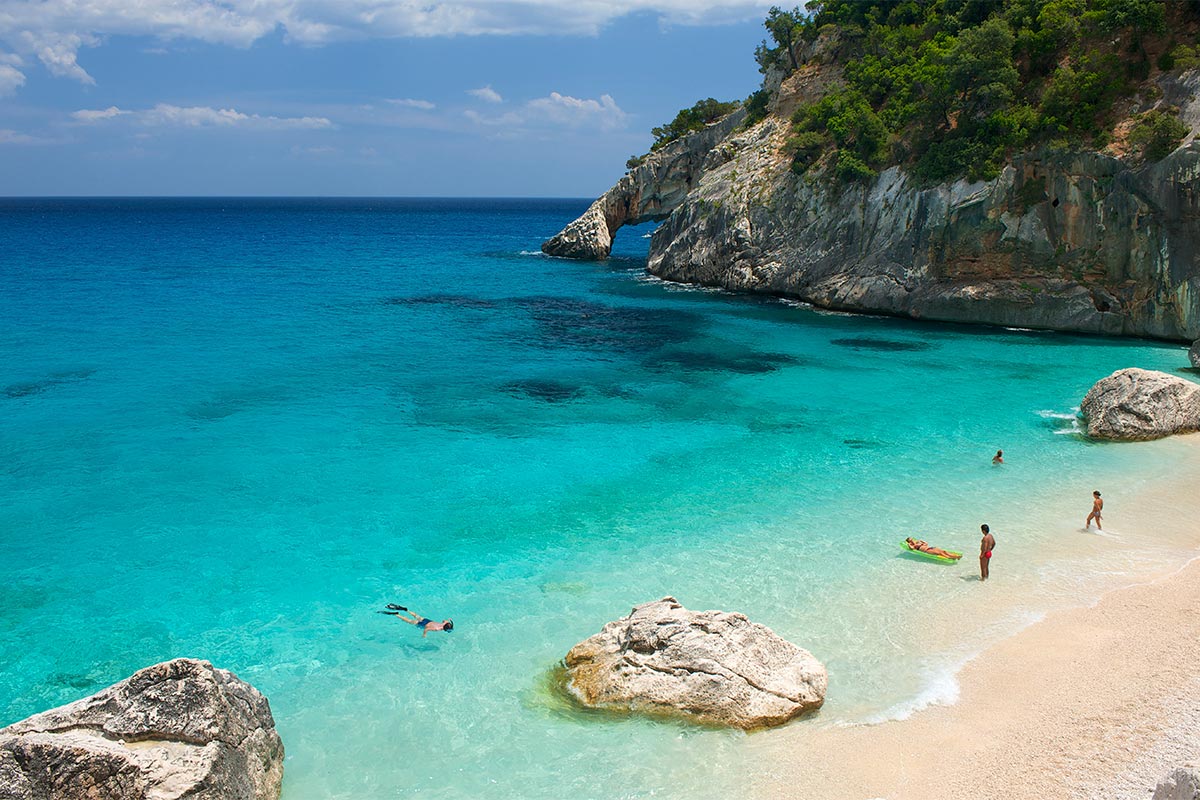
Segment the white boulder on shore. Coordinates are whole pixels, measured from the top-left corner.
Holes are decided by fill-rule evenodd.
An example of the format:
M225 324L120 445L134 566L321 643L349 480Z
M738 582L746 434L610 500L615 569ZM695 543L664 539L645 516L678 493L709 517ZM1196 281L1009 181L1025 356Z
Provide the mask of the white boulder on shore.
M1118 371L1096 383L1088 392L1080 407L1086 422L1088 435L1096 438L1129 441L1156 439L1175 434L1200 431L1200 385L1163 372L1131 368Z
M689 718L698 722L749 729L779 725L822 706L827 688L827 670L814 656L739 613L687 610L672 596L634 607L628 616L605 625L601 632L574 646L565 658L567 689L585 706Z
M205 661L183 658L153 665L92 696L28 718L0 730L0 800L176 800L276 800L280 793L283 765L283 745L276 732L267 699L249 684Z

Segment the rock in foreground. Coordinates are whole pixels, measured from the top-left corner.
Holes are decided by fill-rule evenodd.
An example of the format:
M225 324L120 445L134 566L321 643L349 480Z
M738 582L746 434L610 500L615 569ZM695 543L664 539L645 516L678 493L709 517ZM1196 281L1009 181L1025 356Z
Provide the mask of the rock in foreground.
M671 596L635 607L629 616L605 625L601 632L574 646L566 656L567 688L586 706L686 717L699 722L751 729L781 724L823 705L827 684L826 669L814 656L740 614L717 611L689 612Z
M169 800L185 797L189 800L275 800L279 795L282 776L283 746L275 730L267 699L250 685L202 660L180 659L153 665L90 697L31 717L0 730L0 800Z
M1200 771L1194 764L1184 767L1178 768L1158 784L1154 792L1152 800L1200 800Z
M1200 430L1200 385L1162 372L1131 368L1118 371L1099 381L1089 390L1082 403L1081 410L1086 420L1088 435L1097 438L1128 441L1156 439L1174 434Z

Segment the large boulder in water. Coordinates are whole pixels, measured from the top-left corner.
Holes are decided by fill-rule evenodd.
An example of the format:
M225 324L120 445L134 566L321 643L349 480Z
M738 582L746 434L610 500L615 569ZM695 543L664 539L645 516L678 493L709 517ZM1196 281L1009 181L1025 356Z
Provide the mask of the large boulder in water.
M1200 800L1200 767L1194 764L1190 764L1176 769L1168 776L1158 783L1151 800Z
M664 715L679 715L699 722L751 729L781 724L822 706L827 688L827 670L814 656L739 613L687 610L672 597L636 606L628 616L605 625L601 632L574 646L565 658L567 689L586 706Z
M1088 435L1097 438L1128 441L1155 439L1174 434L1200 430L1200 385L1166 373L1133 368L1118 371L1096 383L1089 391L1082 402L1081 411L1086 420Z
M1197 339L1192 345L1189 351L1189 359L1192 367L1200 369L1200 339Z
M250 685L202 660L180 659L153 665L92 696L28 718L0 730L0 800L175 800L277 800L282 778L283 746L275 730L267 699Z

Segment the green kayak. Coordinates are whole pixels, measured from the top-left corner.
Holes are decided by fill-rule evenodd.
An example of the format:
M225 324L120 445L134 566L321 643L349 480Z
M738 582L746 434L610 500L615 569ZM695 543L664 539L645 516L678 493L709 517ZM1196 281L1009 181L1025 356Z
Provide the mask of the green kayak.
M901 542L902 548L907 552L919 556L941 563L948 564L952 564L957 563L959 559L953 559L916 550L909 546L907 542ZM961 558L962 553L955 551L946 551L953 553Z

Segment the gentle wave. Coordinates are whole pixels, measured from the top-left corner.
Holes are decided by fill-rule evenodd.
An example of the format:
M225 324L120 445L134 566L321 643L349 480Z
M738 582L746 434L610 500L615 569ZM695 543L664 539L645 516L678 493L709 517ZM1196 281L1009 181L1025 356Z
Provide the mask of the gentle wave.
M684 283L668 280L644 271L640 270L634 279L640 282L658 284L668 291L689 292L697 292L713 294L730 294L725 289L697 284Z
M1052 433L1056 435L1081 435L1085 433L1079 413L1079 407L1074 407L1071 412L1062 412L1051 410L1040 410L1035 413L1046 421L1053 428Z
M998 638L989 640L984 646L939 664L933 664L926 668L922 687L915 696L897 703L877 714L867 716L860 722L843 722L847 727L858 724L875 725L891 721L902 721L921 711L936 706L955 705L959 699L961 690L959 675L966 666L998 642L1016 635L1046 618L1046 612L1020 612L1008 621L1012 627L1000 634Z
M1070 413L1050 410L1040 410L1036 413L1043 418L1047 419L1078 420L1079 408L1075 407Z

